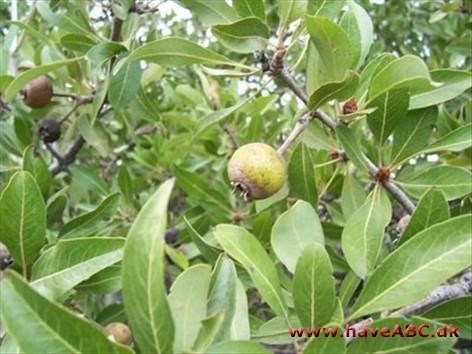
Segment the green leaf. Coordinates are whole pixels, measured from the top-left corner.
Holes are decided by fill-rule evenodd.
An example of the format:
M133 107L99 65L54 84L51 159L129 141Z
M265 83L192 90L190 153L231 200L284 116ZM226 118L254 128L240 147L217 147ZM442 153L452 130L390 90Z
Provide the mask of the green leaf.
M465 296L463 297L455 298L437 305L424 313L420 316L445 324L451 324L454 326L459 327L459 337L468 338L472 338L472 296Z
M231 327L236 308L236 296L237 276L236 269L232 261L231 261L226 255L221 254L215 265L212 275L208 299L208 310L207 312L210 316L220 312L224 314L224 317L220 332L215 338L215 342L231 338Z
M306 247L303 252L297 263L294 275L292 288L294 305L302 326L309 328L318 327L327 324L331 318L333 314L335 306L335 296L334 279L332 276L333 269L328 255L322 244L315 244Z
M112 152L109 141L109 134L99 120L82 115L78 118L76 118L76 123L79 131L82 136L86 142L96 149L100 156L104 157L108 157Z
M178 276L172 286L169 294L168 299L175 325L175 329L174 352L179 353L190 350L198 334L201 320L206 316L207 306L207 297L209 289L211 273L210 266L205 264L199 264L189 268Z
M309 0L307 6L307 14L316 16L320 17L324 17L332 20L336 20L339 15L346 4L347 0L338 0L334 1L324 0Z
M128 62L121 66L117 73L112 75L108 92L108 98L111 105L116 109L122 108L129 104L134 98L139 90L142 72L138 61L134 61L132 62Z
M263 49L268 45L269 29L266 24L256 17L249 17L227 24L220 24L212 27L212 33L222 44L233 51L241 53L250 53L254 51Z
M272 229L271 240L271 244L274 251L277 256L290 272L294 273L297 262L305 248L311 245L318 244L324 245L324 236L320 221L315 209L307 202L299 200L287 211L278 217Z
M307 5L307 0L282 0L278 1L280 22L279 27L285 29L289 24L298 19L305 13Z
M264 0L233 0L232 5L240 17L258 17L261 21L265 22L266 17L265 15Z
M387 195L380 185L377 184L365 203L351 215L347 221L342 234L342 249L348 263L358 276L365 279L374 268L379 258L384 237L385 228L391 220L391 205Z
M167 206L174 183L173 179L165 181L145 204L134 221L128 234L124 252L122 269L123 299L127 315L133 331L133 335L141 351L145 352L162 353L172 352L174 337L174 322L167 299L164 281L164 237L167 226Z
M25 275L27 266L33 262L37 257L41 248L44 244L46 240L46 207L40 190L33 176L28 172L17 172L11 178L9 182L3 191L0 200L0 240L9 250L17 265L23 269Z
M208 354L222 354L245 353L249 353L268 354L272 353L272 352L259 343L247 340L248 341L238 340L232 341L225 341L217 343L209 347L206 352Z
M5 100L8 102L12 101L17 93L26 86L29 82L38 77L45 74L58 69L64 66L75 63L83 59L83 57L74 58L41 65L25 71L16 77L9 85L6 89L4 93Z
M360 75L360 84L355 96L359 98L365 95L368 90L373 77L389 63L393 61L398 58L394 54L388 53L383 53L378 56L366 64Z
M251 277L262 297L269 305L276 314L281 315L288 320L288 313L287 306L282 295L282 291L279 278L273 262L254 236L244 229L240 227L232 225L218 225L215 229L214 234L220 244L227 253L244 267Z
M419 153L423 147L427 144L432 133L433 128L438 116L438 111L436 107L431 107L419 110L409 111L402 123L394 132L391 156L391 166L400 164Z
M17 274L12 271L7 271L2 280L1 293L1 307L2 323L5 327L9 335L13 337L21 353L49 353L53 352L62 353L116 353L114 346L96 326L74 313L39 295Z
M245 289L241 282L238 278L236 281L236 294L235 292L236 300L234 314L232 323L231 324L231 339L238 340L250 340L250 328L248 308L248 300Z
M47 196L51 186L52 178L51 174L46 163L41 155L35 156L34 150L34 146L30 145L30 146L26 148L23 154L23 170L31 173L34 177L40 189L43 196Z
M402 187L408 194L418 199L429 189L433 187L443 192L447 200L451 200L459 198L472 192L472 184L471 173L467 170L462 168L451 166L436 166L415 174L409 175L405 177L401 175L397 178L396 183Z
M215 263L218 257L221 250L218 249L214 246L208 243L194 228L190 223L188 219L184 215L184 221L189 231L191 239L195 245L204 257L211 263Z
M429 190L422 196L411 217L406 228L400 238L399 245L404 243L419 232L435 224L446 220L450 218L449 206L443 193L435 188Z
M352 96L357 88L359 82L359 78L358 74L352 71L348 71L345 76L341 81L329 82L322 85L315 89L310 96L308 104L308 108L311 110L315 110L322 105L327 102L334 99L341 100L345 100Z
M380 319L371 323L366 331L368 338L361 338L356 340L347 348L347 353L444 353L448 353L456 341L456 338L445 337L443 338L436 335L436 331L439 326L437 323L418 318L407 319L402 317L394 317L388 318ZM422 328L421 332L427 335L426 337L418 336L407 336L407 326L414 325L416 329ZM401 337L399 334L394 335L396 328L400 328L403 334ZM381 335L381 331L385 328L384 335L388 334L389 339ZM425 324L428 327L420 327ZM376 337L372 334L377 332ZM359 335L360 333L358 329L357 334Z
M306 16L306 26L311 40L314 44L320 56L327 74L332 79L329 81L341 81L345 76L347 69L351 68L352 60L352 51L350 41L345 31L333 22L325 18Z
M463 126L452 131L447 134L436 141L432 144L422 150L421 149L421 153L429 153L441 151L448 151L459 152L464 150L472 146L472 123Z
M110 194L109 188L105 182L98 175L95 168L82 165L72 165L68 167L72 174L74 181L75 182L80 184L91 191L104 196Z
M314 160L311 152L304 143L300 143L292 153L288 167L288 178L290 187L289 194L290 196L307 201L316 209L317 204L318 194L317 195L316 180L314 170L315 161Z
M448 279L470 265L470 250L472 246L470 235L471 215L463 215L435 225L421 232L390 254L369 278L351 311L351 319L376 312L393 309L410 304L425 296Z
M367 124L379 143L379 146L382 146L394 130L404 119L408 109L409 95L406 89L395 90L387 91L380 95L370 102L367 108L378 108L367 116Z
M118 291L122 288L121 275L121 264L119 263L108 267L100 271L93 275L88 279L75 287L75 290L82 292L90 292L95 294L106 295L104 294L114 293Z
M345 220L348 220L351 215L357 210L358 210L365 201L366 197L366 191L357 179L351 173L347 173L344 178L342 191L341 194L341 206Z
M194 136L198 136L205 130L211 126L225 119L231 115L235 113L249 102L255 96L253 95L246 99L241 101L233 106L217 110L212 112L208 114L200 120L197 124L195 131Z
M305 347L303 351L304 354L328 354L335 353L340 354L345 353L346 349L345 344L345 339L339 335L331 337L330 336L320 335L319 337L314 337L306 343ZM332 330L338 329L339 334L344 330L340 327L331 326Z
M202 320L200 330L198 336L192 349L195 352L205 352L206 348L211 345L214 341L221 328L223 321L224 317L224 313L217 313Z
M180 2L200 19L204 25L211 26L218 24L225 23L229 23L237 20L237 15L234 9L225 2L223 1L190 0L180 0Z
M406 88L410 90L410 93L420 92L432 88L431 78L427 67L423 60L418 57L410 55L406 55L387 64L372 80L369 91L369 100L372 100L386 91L395 89Z
M55 194L48 200L47 209L47 227L50 228L57 222L61 221L63 216L64 211L67 205L68 199L66 192L68 186Z
M294 339L288 335L287 330L289 328L298 328L302 326L297 317L292 315L289 319L289 321L292 325L287 327L287 321L283 316L278 316L274 317L267 321L262 323L262 325L258 329L257 335L252 335L261 342L265 344L274 345L284 345L293 343Z
M104 224L103 218L112 214L116 210L119 197L118 192L110 195L102 201L98 207L91 211L83 214L67 222L61 229L58 236L64 238L69 238L73 237L76 238L90 236L102 230Z
M342 282L341 287L339 291L339 295L342 307L345 308L348 306L350 301L356 290L359 286L362 280L362 279L358 277L354 271L350 270L346 275Z
M358 140L355 136L353 132L346 126L342 125L338 125L335 129L336 134L350 162L352 162L355 166L361 170L367 170L367 167L365 163L364 157L361 146Z
M60 44L66 48L80 53L85 55L93 46L98 45L96 41L88 37L74 33L70 33L65 35L60 38Z
M80 238L64 240L60 240L56 245L48 249L38 260L34 265L33 270L31 286L43 296L56 300L81 282L86 280L100 271L122 260L124 239L115 237L91 237L89 238Z
M417 109L439 104L450 100L458 96L472 86L472 80L470 72L466 71L461 71L453 69L438 69L430 72L432 81L442 84L441 85L425 92L420 93L411 97L409 109Z
M347 10L343 15L340 21L340 26L343 28L350 39L352 48L354 68L359 68L362 64L367 56L374 39L372 20L364 8L353 1L349 1Z
M231 211L228 201L221 193L210 185L203 178L203 177L197 174L186 170L176 165L174 165L172 169L173 174L175 177L180 188L182 188L188 196L197 200L201 201L203 207L209 210L211 210L218 214L222 214L222 212L230 213Z
M177 67L185 65L194 64L221 65L225 65L248 69L248 67L233 61L217 53L203 47L187 39L176 37L167 37L169 38L160 39L146 44L136 49L127 57L126 61L140 60L144 60L168 67Z

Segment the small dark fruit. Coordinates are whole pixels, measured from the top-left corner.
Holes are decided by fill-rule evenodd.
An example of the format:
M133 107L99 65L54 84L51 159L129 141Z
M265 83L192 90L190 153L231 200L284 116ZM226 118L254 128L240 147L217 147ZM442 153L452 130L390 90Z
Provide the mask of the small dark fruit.
M59 122L53 119L44 119L39 121L37 125L37 132L39 137L46 143L52 143L56 141L60 138L61 134L61 130Z
M128 345L131 343L132 339L132 333L129 327L125 324L118 322L114 322L109 324L104 328L106 335L108 336L113 336L113 338L116 342L121 344Z
M53 94L53 86L51 80L46 76L41 76L28 83L24 91L24 101L26 105L32 108L41 108L47 105L51 101Z

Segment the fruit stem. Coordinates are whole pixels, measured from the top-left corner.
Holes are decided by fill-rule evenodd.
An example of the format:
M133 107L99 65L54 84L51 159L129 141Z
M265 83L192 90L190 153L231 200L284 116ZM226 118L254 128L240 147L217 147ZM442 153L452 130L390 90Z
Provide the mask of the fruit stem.
M279 148L277 151L282 157L285 153L296 140L298 137L305 129L308 125L313 119L313 117L309 114L305 114L305 115L298 119L296 124L295 126L283 143Z

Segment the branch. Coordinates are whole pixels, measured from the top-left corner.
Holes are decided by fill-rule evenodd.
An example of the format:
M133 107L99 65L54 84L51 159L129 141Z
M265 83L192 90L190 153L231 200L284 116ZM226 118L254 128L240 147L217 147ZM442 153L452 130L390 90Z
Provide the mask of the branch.
M424 312L428 309L448 300L464 296L470 295L472 291L472 269L468 268L454 283L440 286L427 296L421 300L383 317L410 317L415 314ZM367 318L349 327L356 329L356 332L362 328L367 326L373 322L373 318ZM355 338L345 333L346 341L347 344L351 343Z
M450 299L465 296L471 294L472 290L472 269L467 269L457 281L451 284L440 286L423 299L415 303L390 314L389 317L400 316L409 317L417 313L421 313L430 308Z
M277 151L281 156L283 155L305 129L308 125L313 119L312 115L308 114L306 114L306 115L298 119L296 124L294 128Z
M286 51L280 50L275 53L273 58L267 56L263 53L258 53L258 58L262 65L262 69L279 78L284 84L288 88L306 105L308 106L309 98L306 92L298 86L287 70L283 65L283 58ZM387 179L379 181L409 214L412 214L415 208L414 204L404 192L397 186ZM324 125L333 131L341 123L334 119L321 109L317 109L313 114L313 117L318 118ZM297 124L287 139L279 149L283 154L290 146L294 140L293 136L298 137L308 124L303 125ZM364 159L368 168L370 174L376 179L380 169L364 155Z

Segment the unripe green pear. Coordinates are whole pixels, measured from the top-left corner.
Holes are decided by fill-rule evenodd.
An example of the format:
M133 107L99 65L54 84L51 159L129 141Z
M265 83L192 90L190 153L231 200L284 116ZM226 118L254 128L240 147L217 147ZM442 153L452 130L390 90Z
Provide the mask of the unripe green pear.
M281 155L275 149L268 145L263 143L251 143L238 148L229 161L227 170L229 178L232 184L236 189L240 190L245 200L264 199L273 195L281 189L287 178L287 170L285 162Z

